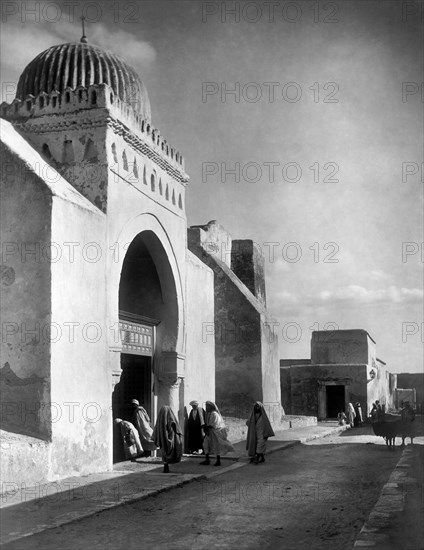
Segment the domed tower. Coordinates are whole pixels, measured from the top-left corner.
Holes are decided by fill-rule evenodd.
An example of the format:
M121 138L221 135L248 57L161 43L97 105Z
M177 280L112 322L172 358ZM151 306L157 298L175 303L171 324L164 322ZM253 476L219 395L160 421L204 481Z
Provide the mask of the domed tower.
M185 172L182 156L161 137L159 131L151 126L150 104L146 88L134 69L119 56L87 43L84 36L81 42L52 46L35 57L24 70L18 82L16 97L11 105L1 104L1 116L10 121L24 138L81 193L105 213L108 209L108 180L113 172L116 178L122 177L133 184L147 187L163 196L164 201L182 211L184 203L184 191L188 178ZM173 186L167 179L176 179Z
M104 51L97 47L86 43L81 42L60 45L51 47L40 54L30 62L21 75L18 83L16 97L22 101L31 95L36 98L42 94L50 94L57 91L62 95L68 90L72 90L105 84L109 86L112 92L119 100L133 109L134 113L138 114L150 123L150 105L146 89L135 71L121 58L113 53Z
M187 180L182 156L152 127L148 92L136 72L121 57L85 42L56 45L39 54L21 73L14 102L0 105L0 116L5 119L0 144L7 168L1 182L2 202L1 224L8 241L25 250L41 250L45 253L26 264L19 254L10 254L5 269L13 283L1 305L7 318L26 328L30 320L41 327L60 327L63 336L55 340L33 336L23 352L19 333L12 335L6 345L10 369L33 385L20 384L22 400L34 411L34 402L97 404L102 411L95 425L82 415L76 423L64 414L57 422L40 413L29 433L45 439L48 467L54 478L72 475L74 471L103 471L112 461L112 412L125 419L130 398L140 399L155 422L155 413L164 404L171 405L183 420L183 392L185 380L187 288L187 223L184 205ZM191 257L192 289L200 268ZM64 335L70 326L77 329L70 337ZM19 401L12 387L9 401ZM196 308L200 311L198 294L193 293ZM201 362L214 361L213 353Z

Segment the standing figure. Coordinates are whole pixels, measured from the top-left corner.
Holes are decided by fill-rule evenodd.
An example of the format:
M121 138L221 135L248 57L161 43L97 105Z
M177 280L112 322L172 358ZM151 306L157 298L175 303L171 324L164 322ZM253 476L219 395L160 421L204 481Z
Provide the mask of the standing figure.
M138 400L132 399L131 403L133 410L132 421L136 428L139 434L141 443L145 452L145 456L150 456L152 450L156 450L156 446L152 438L153 431L150 425L150 419L145 409L140 405Z
M338 421L338 425L345 425L347 420L347 418L344 412L342 411L340 411L337 416Z
M361 427L363 423L362 411L360 402L357 402L354 407L355 414L354 425L357 427Z
M260 401L255 402L255 403L249 419L246 423L248 428L246 447L248 454L251 458L250 462L256 464L265 462L264 455L266 451L266 443L268 438L275 435L270 422L263 405Z
M413 445L413 439L415 434L414 425L413 423L415 419L415 412L408 401L405 401L404 406L401 411L402 435L402 446L404 446L406 437L410 437L411 441L411 445Z
M124 448L125 458L134 460L137 456L141 456L143 452L143 448L140 441L139 435L136 429L132 423L123 420L117 417L114 421L115 424L119 426L121 433L123 441Z
M170 406L163 406L159 412L156 424L153 433L153 439L155 444L161 449L162 459L164 466L163 473L169 473L169 464L180 462L182 454L182 431L175 415Z
M204 434L202 427L205 423L206 413L204 409L200 407L197 401L194 400L189 403L192 408L189 416L187 424L187 453L197 453L201 449L203 444Z
M218 408L215 403L208 401L206 403L206 423L203 428L206 435L204 439L203 446L205 453L205 460L199 464L206 465L210 464L209 454L216 454L216 459L215 466L221 466L220 456L229 452L234 452L235 450L231 443L227 440L227 429Z
M378 413L377 406L375 403L373 403L372 408L370 412L370 417L372 422L376 422L377 421L377 417Z
M352 403L349 403L348 406L348 420L351 428L353 428L356 415Z

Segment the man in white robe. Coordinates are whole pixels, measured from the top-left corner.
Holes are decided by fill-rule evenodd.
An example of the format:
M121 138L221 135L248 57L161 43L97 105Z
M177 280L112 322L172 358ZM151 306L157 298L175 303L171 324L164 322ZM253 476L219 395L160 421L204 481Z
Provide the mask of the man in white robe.
M216 454L216 459L215 466L221 466L220 457L229 452L235 452L234 448L227 438L228 431L222 417L216 404L210 401L206 401L206 423L204 427L205 435L203 446L205 454L205 460L199 464L205 465L209 465L210 461L209 454Z

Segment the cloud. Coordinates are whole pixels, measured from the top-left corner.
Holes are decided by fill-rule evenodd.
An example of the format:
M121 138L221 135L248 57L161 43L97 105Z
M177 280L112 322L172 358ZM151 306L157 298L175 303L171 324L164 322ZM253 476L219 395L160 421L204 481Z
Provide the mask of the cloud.
M370 290L358 285L351 285L337 289L321 291L315 294L308 294L301 292L277 291L272 295L272 299L268 299L268 307L275 313L282 312L286 315L308 315L319 310L320 312L327 311L331 316L330 311L355 310L357 307L357 316L361 307L370 306L376 306L376 312L381 305L388 305L409 306L422 303L424 293L422 289L391 286L383 289Z
M142 72L143 68L154 63L156 56L156 52L152 45L147 42L141 40L132 34L121 30L112 31L104 25L96 25L89 34L89 42L111 51L123 57L127 63Z
M320 292L314 297L309 297L310 300L317 301L321 303L338 302L350 302L354 304L394 303L400 304L418 302L423 299L423 290L414 288L400 288L393 286L384 289L370 290L358 285L351 285L334 290L325 290Z
M81 32L76 25L65 21L61 21L54 25L46 23L39 23L31 25L25 25L17 21L11 21L2 26L1 45L2 77L2 101L12 102L15 96L17 83L22 72L28 63L40 53L51 46L63 43L79 41ZM154 63L156 56L156 52L153 46L130 33L122 30L112 30L102 23L98 23L85 31L91 43L119 55L138 72L142 79L144 70Z
M280 305L291 304L296 304L299 302L299 298L295 294L285 291L279 291L281 292L277 292L274 296L275 301Z
M291 264L287 262L285 262L281 260L282 261L271 261L266 264L267 271L269 271L270 275L270 277L274 277L279 276L283 273L287 273L291 271Z
M377 270L372 270L368 277L374 280L380 280L389 279L390 277L388 273L380 269L375 269Z

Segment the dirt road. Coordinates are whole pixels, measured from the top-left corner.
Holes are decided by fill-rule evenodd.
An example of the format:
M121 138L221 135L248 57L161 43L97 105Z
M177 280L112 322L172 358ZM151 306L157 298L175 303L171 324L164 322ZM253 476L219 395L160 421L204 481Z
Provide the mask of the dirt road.
M369 427L347 431L341 435L322 439L269 455L265 464L245 466L209 480L199 481L139 502L103 512L93 517L5 545L6 550L49 549L71 550L82 549L98 550L143 549L189 550L194 549L244 549L331 550L351 548L359 531L376 501L383 486L400 457L400 448L389 452L381 438L371 435Z

